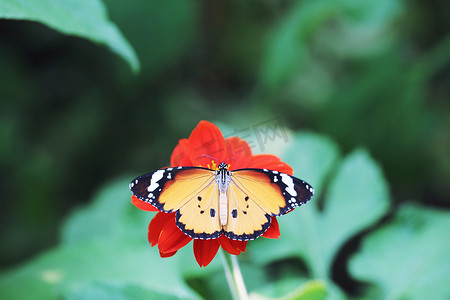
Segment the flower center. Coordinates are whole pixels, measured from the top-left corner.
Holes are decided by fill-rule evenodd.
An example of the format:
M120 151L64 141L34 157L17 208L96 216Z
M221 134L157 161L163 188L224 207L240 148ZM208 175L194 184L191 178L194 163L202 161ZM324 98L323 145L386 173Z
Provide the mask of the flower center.
M219 170L219 164L218 164L213 160L212 159L211 163L207 163L206 166L207 168L211 169L215 171ZM231 164L227 164L228 171L229 169L230 171ZM205 167L204 165L198 165L198 167Z
M212 159L211 164L207 164L207 168L214 170L218 170L218 164L215 164L217 163L213 160Z

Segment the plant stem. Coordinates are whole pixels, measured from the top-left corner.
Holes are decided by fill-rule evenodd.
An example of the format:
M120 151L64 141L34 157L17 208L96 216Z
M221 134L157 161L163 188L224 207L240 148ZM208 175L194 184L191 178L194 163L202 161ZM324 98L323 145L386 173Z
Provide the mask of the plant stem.
M236 256L228 253L222 250L221 255L228 283L233 299L238 300L249 300L248 296L244 281L242 276Z

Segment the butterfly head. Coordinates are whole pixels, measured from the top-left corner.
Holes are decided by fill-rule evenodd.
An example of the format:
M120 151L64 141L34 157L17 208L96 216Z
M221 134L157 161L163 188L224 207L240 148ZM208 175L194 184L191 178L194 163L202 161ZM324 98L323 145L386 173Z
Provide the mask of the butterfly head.
M224 171L228 170L228 166L227 164L222 162L222 164L221 162L218 166L218 170L221 171L223 170Z

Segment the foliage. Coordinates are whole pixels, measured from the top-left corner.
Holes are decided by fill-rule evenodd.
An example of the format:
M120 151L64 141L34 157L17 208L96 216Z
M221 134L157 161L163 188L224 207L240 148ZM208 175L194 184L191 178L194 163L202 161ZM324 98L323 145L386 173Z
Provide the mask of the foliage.
M337 146L330 140L310 133L296 134L289 149L285 150L286 161L298 172L294 174L311 183L318 192L313 203L288 214L279 220L280 226L283 233L278 242L259 240L256 246L250 249L258 262L265 264L288 257L297 256L304 259L309 268L310 274L315 278L330 279L331 268L334 257L347 240L376 221L385 214L388 207L388 198L387 185L379 168L364 150L356 150L342 161L339 157ZM323 208L319 210L320 199L324 197ZM328 187L326 181L331 177ZM337 171L333 172L338 164ZM364 218L359 217L364 214Z
M0 291L9 299L24 299L31 295L36 299L58 298L79 299L90 297L97 299L128 299L142 299L154 296L194 299L200 297L185 281L195 280L207 281L206 287L201 287L200 293L208 293L207 288L224 291L220 295L228 295L227 288L223 283L216 287L205 279L222 271L217 261L205 270L198 269L189 250L169 259L161 259L157 250L149 247L146 241L146 228L150 215L134 208L129 202L128 180L119 180L107 187L96 196L92 204L77 210L67 220L62 231L62 242L57 248L40 256L21 268L4 273L0 278ZM311 133L297 133L283 155L299 172L299 176L313 183L320 194L312 202L279 219L282 235L279 240L260 239L250 244L244 260L244 271L254 299L269 295L277 297L285 295L286 299L324 299L326 292L331 298L343 299L344 295L332 282L330 271L335 255L348 239L375 222L386 213L388 202L387 187L380 169L364 150L357 150L342 160L334 143L328 139ZM432 288L439 297L448 292L446 281L433 281L436 276L444 276L446 271L443 259L448 260L449 243L438 243L448 226L447 214L441 212L423 211L419 208L404 208L391 224L369 235L366 239L361 250L352 261L351 270L355 277L376 282L393 300L400 295L412 295ZM288 269L280 271L279 278L270 278L270 272L257 270L262 266L294 256L301 258L310 270L301 276L290 274ZM325 279L323 283L306 283L296 290L303 278ZM386 276L386 270L379 267L389 265L394 276ZM410 272L409 281L401 275L411 269L417 272ZM319 200L324 197L323 209L319 209ZM418 255L427 257L414 264ZM18 288L23 282L27 282L27 289ZM404 246L408 246L408 256L403 255ZM421 285L411 284L420 281Z
M450 263L450 241L445 237L450 226L449 214L437 210L414 205L405 205L400 208L392 222L373 233L364 240L361 251L351 260L350 270L354 277L375 284L379 290L373 292L378 298L389 299L398 299L402 298L413 299L421 299L428 297L435 299L445 299L450 297L450 278L448 272L448 267Z
M139 61L132 47L123 36L115 24L108 20L106 9L101 0L87 0L83 1L75 0L62 0L58 1L40 0L36 1L32 0L5 0L0 3L0 18L35 21L40 22L50 27L63 33L77 36L89 39L100 44L104 44L128 62L130 66L135 72L139 71Z

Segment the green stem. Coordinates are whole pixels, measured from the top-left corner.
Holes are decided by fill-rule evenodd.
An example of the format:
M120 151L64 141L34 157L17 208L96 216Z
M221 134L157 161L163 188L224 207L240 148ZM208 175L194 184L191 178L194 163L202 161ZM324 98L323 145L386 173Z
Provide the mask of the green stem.
M249 300L248 296L244 281L242 276L236 256L228 253L222 250L221 255L228 283L233 299L238 300Z

